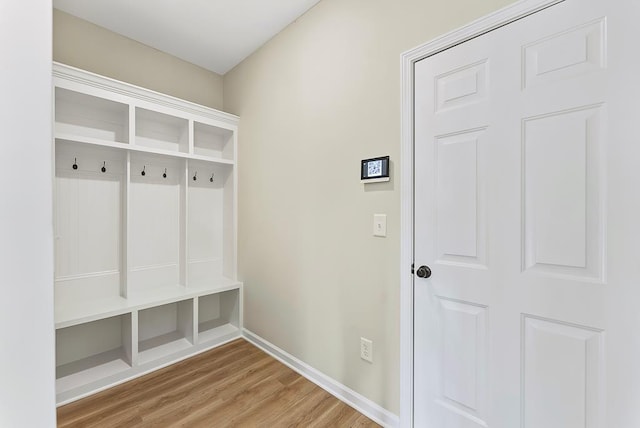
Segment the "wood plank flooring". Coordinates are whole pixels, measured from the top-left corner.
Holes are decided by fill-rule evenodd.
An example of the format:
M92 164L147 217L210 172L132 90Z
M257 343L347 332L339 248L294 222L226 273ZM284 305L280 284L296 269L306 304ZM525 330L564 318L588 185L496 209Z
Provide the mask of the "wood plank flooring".
M58 427L281 427L378 427L372 421L243 339L240 339L155 372L83 399L58 408Z

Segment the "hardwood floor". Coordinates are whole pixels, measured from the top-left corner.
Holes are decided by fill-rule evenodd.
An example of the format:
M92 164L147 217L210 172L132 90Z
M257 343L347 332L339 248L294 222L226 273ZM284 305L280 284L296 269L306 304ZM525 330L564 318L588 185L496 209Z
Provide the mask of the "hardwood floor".
M59 427L308 427L378 427L372 421L244 340L240 339L226 345L94 395L58 408L57 414Z

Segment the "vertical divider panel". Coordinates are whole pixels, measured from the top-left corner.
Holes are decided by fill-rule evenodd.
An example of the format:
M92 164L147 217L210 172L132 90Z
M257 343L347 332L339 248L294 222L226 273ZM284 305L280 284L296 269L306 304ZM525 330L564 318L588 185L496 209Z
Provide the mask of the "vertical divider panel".
M235 164L232 172L233 182L231 188L227 190L232 194L227 198L231 199L231 204L232 210L231 217L228 221L232 223L231 230L232 228L231 248L227 251L231 260L231 264L230 268L231 272L230 276L233 280L237 280L237 266L238 236L238 224L237 220L238 210L238 197L237 193L238 173L237 165L236 167ZM237 161L238 148L237 147L237 128L233 135L233 139L234 161Z
M182 334L192 345L196 343L194 341L195 337L194 331L195 332L193 320L193 314L195 310L194 305L194 299L190 299L178 302L177 321L177 328Z
M194 121L191 119L189 119L188 124L188 152L189 154L193 154L195 153L194 144L194 138L195 133L194 128Z
M128 298L128 276L130 263L129 250L128 252L130 235L129 231L130 211L130 193L131 171L131 158L130 153L127 150L125 162L125 179L123 183L122 213L121 248L121 286L120 293L123 298Z
M125 298L129 297L129 273L131 264L130 247L130 209L131 169L131 154L128 150L126 154L125 181L125 193L123 202L125 213L123 224L123 243L122 247L123 259L121 296ZM129 103L129 144L135 145L136 126L135 111L135 106ZM135 346L137 347L137 341Z
M195 296L193 300L193 330L194 334L193 336L194 342L193 340L194 345L199 343L199 296Z
M121 328L122 346L128 362L133 367L133 332L132 328L133 326L132 316L122 318Z
M236 222L237 204L236 188L237 178L237 169L235 166L224 184L223 201L223 252L224 256L223 261L223 275L231 279L236 280L237 262L236 263L237 245L237 226Z
M136 117L135 112L136 110L135 105L129 104L129 144L135 145L136 143Z
M138 311L134 310L131 314L131 363L132 367L138 366L138 352L139 334L139 330Z
M238 328L240 328L240 309L239 298L240 290L228 291L230 292L221 293L220 297L221 315L224 319L228 320L229 323Z
M180 241L180 275L181 283L185 288L188 287L188 238L187 234L188 228L188 204L189 170L189 162L186 158L183 163L183 170L181 188L181 225L180 234L181 232Z

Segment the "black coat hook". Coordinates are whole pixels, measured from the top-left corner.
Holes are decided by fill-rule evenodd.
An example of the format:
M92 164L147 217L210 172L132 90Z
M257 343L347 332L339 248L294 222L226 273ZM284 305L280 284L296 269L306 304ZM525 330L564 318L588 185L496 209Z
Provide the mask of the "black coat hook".
M165 168L164 172L162 176L164 177L162 178L167 178L167 169Z
M212 182L214 181L214 173L212 173L212 174L209 181Z
M196 181L197 179L197 170L194 174L193 179L193 181Z
M103 161L103 165L101 169L101 172L104 173L106 172L106 161Z
M76 170L78 169L77 160L77 158L74 158L74 164L72 166L73 169Z
M144 170L146 170L146 166L143 166L143 170L141 171L141 175L144 176L146 175L146 171Z

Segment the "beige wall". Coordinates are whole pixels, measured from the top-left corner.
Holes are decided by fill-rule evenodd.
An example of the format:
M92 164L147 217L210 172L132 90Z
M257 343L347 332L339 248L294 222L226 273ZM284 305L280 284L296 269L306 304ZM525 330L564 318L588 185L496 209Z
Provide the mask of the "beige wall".
M223 81L222 76L127 38L58 10L53 10L53 59L56 61L187 100L221 110L223 106Z
M400 53L505 5L512 0L430 0L324 0L224 77L225 110L240 115L239 160L239 270L245 285L245 327L396 414L399 410L399 228L400 194L399 190L400 118ZM389 183L363 185L359 183L359 160L380 155L391 155L393 177ZM388 237L378 238L372 236L373 213L388 214ZM374 341L374 364L366 363L359 358L359 339L362 335Z

